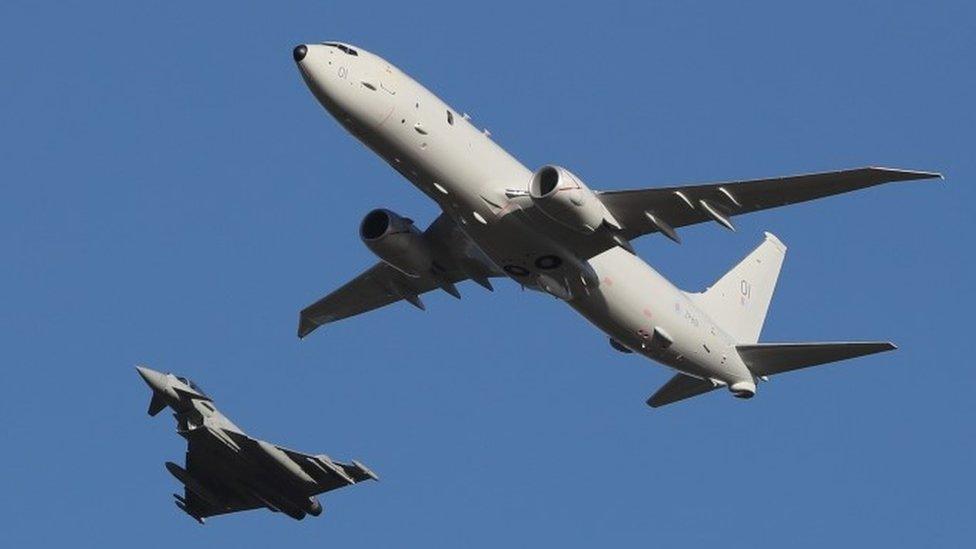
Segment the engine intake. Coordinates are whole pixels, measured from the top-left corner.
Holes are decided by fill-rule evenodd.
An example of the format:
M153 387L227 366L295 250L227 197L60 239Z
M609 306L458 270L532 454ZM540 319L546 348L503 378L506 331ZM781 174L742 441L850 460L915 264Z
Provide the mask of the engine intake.
M529 194L534 204L548 217L574 230L585 233L592 233L605 222L618 229L619 225L597 196L581 180L568 170L560 166L546 165L533 174L529 187Z
M433 265L433 251L423 233L418 230L411 219L402 217L392 211L385 209L376 209L366 215L360 225L360 236L365 245L384 262L406 275L415 278L427 273Z

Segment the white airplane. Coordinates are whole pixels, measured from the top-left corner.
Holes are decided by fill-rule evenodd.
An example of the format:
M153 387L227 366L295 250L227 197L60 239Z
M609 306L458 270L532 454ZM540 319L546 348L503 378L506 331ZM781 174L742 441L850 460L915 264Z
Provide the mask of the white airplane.
M470 279L491 291L490 277L507 276L522 286L560 298L609 336L612 347L624 353L637 353L675 369L678 373L646 401L654 408L726 386L735 397L748 398L756 393L756 381L791 370L894 349L888 342L792 343L757 343L787 246L770 233L756 249L703 293L681 291L633 253L629 240L656 231L678 243L677 227L711 221L733 230L732 216L898 181L941 178L941 174L874 167L755 180L638 190L594 191L563 166L547 165L532 172L450 106L384 59L353 45L330 42L298 45L292 55L311 93L340 124L439 205L443 213L423 232L410 220L384 208L367 213L360 226L362 242L382 260L336 291L301 311L298 335L303 338L318 326L403 300L423 310L420 294L439 288L459 298L455 283Z

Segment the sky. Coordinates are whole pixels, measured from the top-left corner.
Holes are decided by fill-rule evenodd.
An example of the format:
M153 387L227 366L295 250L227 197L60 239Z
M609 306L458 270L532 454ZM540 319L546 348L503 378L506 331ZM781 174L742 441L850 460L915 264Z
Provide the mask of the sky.
M962 546L976 536L972 386L973 243L976 11L971 2L818 2L814 3L568 2L62 2L7 0L0 6L0 369L4 376L0 465L0 545L46 547L377 547L680 546L685 547ZM564 304L500 279L493 294L465 282L461 302L443 293L426 296L426 313L401 303L321 329L302 342L295 337L298 311L376 261L357 238L358 222L373 207L389 207L424 224L437 217L436 206L339 127L309 94L290 57L293 45L333 39L349 42L389 59L461 111L531 169L552 162L569 167L594 189L623 189L753 178L872 165L941 171L947 180L902 183L738 218L735 234L712 223L685 229L680 247L657 234L635 242L638 254L682 288L698 291L730 268L771 230L790 247L762 337L766 341L892 340L898 351L777 377L746 402L721 391L654 411L643 403L671 374L651 361L613 351L603 336ZM326 494L324 516L299 522L263 511L213 518L202 528L170 502L179 485L162 464L183 459L184 446L169 416L147 417L149 391L132 367L138 362L193 378L214 397L219 408L251 434L289 447L367 463L383 479Z

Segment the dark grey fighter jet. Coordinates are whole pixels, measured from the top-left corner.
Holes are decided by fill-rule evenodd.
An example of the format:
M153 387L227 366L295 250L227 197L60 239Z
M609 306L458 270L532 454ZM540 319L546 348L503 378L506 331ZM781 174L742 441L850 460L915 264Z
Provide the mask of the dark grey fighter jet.
M264 507L301 521L306 515L319 516L323 509L316 495L369 479L377 479L375 474L359 462L348 464L333 461L326 455L309 455L283 448L248 436L214 407L212 399L190 380L143 367L136 368L153 392L148 412L153 417L167 406L173 409L177 424L177 432L188 441L185 468L168 461L165 468L185 486L184 496L174 495L178 507L202 524L206 517Z

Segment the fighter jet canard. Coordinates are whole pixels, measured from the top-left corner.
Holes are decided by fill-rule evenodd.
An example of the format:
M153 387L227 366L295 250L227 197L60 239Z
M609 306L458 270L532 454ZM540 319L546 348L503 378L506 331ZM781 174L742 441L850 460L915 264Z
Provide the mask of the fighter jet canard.
M636 255L630 242L639 236L657 232L680 244L677 228L709 221L734 231L733 216L899 181L942 178L938 173L874 167L752 180L634 190L594 191L565 167L548 164L532 172L457 111L387 61L360 48L342 42L297 45L292 54L303 79L315 97L340 124L440 206L442 213L422 232L412 220L385 208L368 212L360 226L361 239L381 260L344 286L301 311L298 335L305 338L316 327L403 300L423 310L420 294L439 288L458 298L457 282L470 279L491 291L490 278L507 276L523 287L544 292L564 301L609 336L611 347L623 353L637 353L679 372L647 401L655 408L724 386L741 399L754 396L757 380L792 370L894 349L888 342L792 343L757 342L787 247L772 234L711 287L700 293L682 292Z
M356 460L349 464L334 461L325 455L308 455L250 437L215 408L213 400L189 379L139 366L136 370L153 391L148 413L153 417L167 407L171 408L177 421L177 432L188 441L185 468L169 461L165 465L168 471L185 486L184 495L174 494L176 506L202 524L207 517L265 507L275 512L281 512L297 520L303 519L306 515L319 516L323 508L316 495L377 477L374 473Z

